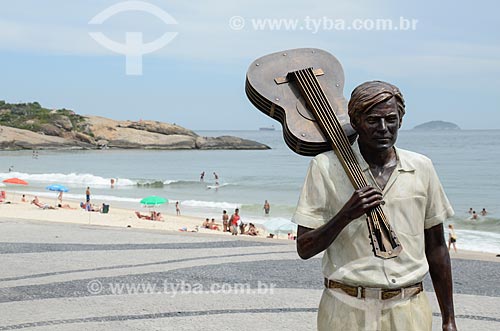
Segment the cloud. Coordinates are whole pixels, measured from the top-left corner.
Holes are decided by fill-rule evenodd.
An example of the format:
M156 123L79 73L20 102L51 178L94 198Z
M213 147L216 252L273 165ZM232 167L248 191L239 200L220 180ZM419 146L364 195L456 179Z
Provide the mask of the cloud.
M302 19L307 16L320 18L326 16L347 18L360 11L369 12L370 6L362 6L348 2L337 4L308 4L298 1L284 6L261 0L250 3L240 3L225 1L214 2L198 1L186 2L181 5L154 1L150 1L172 15L180 24L168 27L152 19L150 14L138 13L121 13L101 26L87 25L91 18L109 6L121 1L88 1L67 6L67 2L59 0L51 0L50 11L43 2L23 0L24 6L14 4L0 9L12 20L0 20L0 50L56 54L70 54L87 56L94 55L99 56L112 54L89 37L88 33L97 29L102 28L106 34L118 40L123 39L126 31L142 31L146 39L162 35L166 29L180 33L174 47L166 47L153 56L197 59L211 57L219 59L241 58L247 56L249 50L255 50L256 54L270 49L270 45L274 45L275 49L307 44L311 37L311 33L292 31L252 31L249 22L245 31L234 31L229 28L229 19L235 15L243 16L249 21L254 18L289 19ZM32 8L28 13L26 7ZM322 39L315 36L316 41ZM269 10L263 11L263 6Z
M0 20L0 49L11 51L19 51L39 53L60 54L87 55L99 55L110 54L88 36L88 30L69 26L57 25L53 24L21 23L12 21Z
M417 79L439 77L454 79L463 77L463 81L452 81L452 83L461 84L470 84L472 78L477 79L487 79L492 77L492 73L496 73L500 74L500 47L491 45L485 45L466 43L441 42L437 47L434 42L423 42L420 46L418 52L407 52L404 54L380 54L369 56L356 56L350 60L350 66L378 75L385 75L395 77L412 77L412 79Z

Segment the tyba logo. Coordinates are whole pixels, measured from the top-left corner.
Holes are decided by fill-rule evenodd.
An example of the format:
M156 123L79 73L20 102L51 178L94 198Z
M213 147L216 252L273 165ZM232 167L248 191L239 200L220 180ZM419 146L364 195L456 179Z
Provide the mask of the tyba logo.
M175 38L178 32L165 32L160 38L148 43L143 43L143 36L142 32L126 32L124 45L110 39L101 32L88 32L93 39L106 48L116 53L122 54L126 56L126 75L142 75L142 55L151 53L162 48ZM90 20L88 24L101 24L118 13L133 11L147 12L157 17L166 24L177 24L177 21L169 14L162 9L152 4L141 1L125 1L111 6L102 11Z

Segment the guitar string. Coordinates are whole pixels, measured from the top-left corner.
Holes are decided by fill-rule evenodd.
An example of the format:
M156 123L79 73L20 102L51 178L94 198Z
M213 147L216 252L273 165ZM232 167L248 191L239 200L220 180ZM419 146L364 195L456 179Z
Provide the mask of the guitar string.
M303 88L312 106L317 117L321 120L325 130L328 132L333 139L336 149L344 160L343 165L347 173L350 174L351 179L358 183L352 183L362 188L367 185L366 179L363 175L360 167L349 144L346 136L343 132L339 122L334 113L328 101L322 93L323 92L317 81L311 68L299 70L298 75ZM371 209L370 214L374 226L378 231L380 227L378 214Z
M346 148L345 144L345 140L340 139L338 132L335 128L332 128L332 124L329 119L330 116L326 117L323 112L327 112L325 109L321 112L315 109L316 114L322 122L326 130L334 140L336 146L336 150L340 153L344 160L352 161L345 164L346 168L346 171L350 172L351 177L357 182L352 184L358 185L357 189L358 188L365 186L361 176L359 176L359 172L355 172L355 170L351 167L357 163L354 163L354 155L349 155L352 154L347 152L351 147ZM303 73L299 73L301 81L305 88L309 90L307 95L311 102L313 107L320 108L319 102L318 98L314 98L314 94L318 94L318 91L311 91L312 88L311 84L304 81L308 78L307 77L303 77ZM325 108L323 104L321 108Z
M334 132L339 146L338 147L342 148L344 155L346 155L345 159L351 162L347 163L350 168L352 175L356 176L358 181L358 189L368 184L365 179L361 173L361 170L357 161L354 154L351 149L347 137L343 132L342 128L338 120L334 115L333 111L329 102L325 98L324 94L320 86L316 86L317 80L314 82L315 77L312 70L307 70L308 78L314 86L315 93L319 96L320 102L324 112L330 115L325 118L330 119L329 125L334 127L329 130ZM314 79L311 79L311 74L312 76Z
M340 136L345 139L339 139L338 128L341 127L336 117L333 117L333 122L325 120L325 118L321 112L316 111L316 113L323 122L324 127L330 134L334 133L333 138L338 141L336 145L339 152L344 155L344 159L348 159L353 164L346 163L346 170L350 171L353 179L367 184L355 157L346 138L345 134ZM320 103L324 111L328 110L331 112L331 106L325 96L318 92L323 92L311 68L308 68L298 72L297 76L309 100L313 107L318 107L318 103ZM380 207L370 210L370 215L373 219L375 228L380 229L379 218L380 217L385 226L388 227L388 225L384 214ZM318 100L318 97L314 98L314 95L319 95L324 100ZM311 93L311 90L316 90L315 93ZM332 114L328 117L332 119ZM334 128L332 129L332 124L334 124ZM337 130L335 130L335 126L337 126ZM310 80L312 76L314 79Z
M350 170L352 174L358 175L358 178L363 185L364 186L368 185L366 180L351 148L348 140L329 102L311 68L303 69L314 86L316 94L322 101L323 110L328 114L327 118L330 119L334 126L334 132L339 134L341 138L339 141L338 147L343 148L349 157L349 161L353 162ZM376 228L379 228L379 216L387 229L389 226L387 219L380 206L376 206L375 211L374 224Z
M330 120L325 120L324 114L316 109L315 111L327 131L336 133L333 138L337 140L336 146L340 153L348 156L348 160L352 162L352 164L346 163L346 171L351 171L351 177L358 180L363 183L366 183L366 179L362 173L359 165L349 144L346 136L343 131L338 131L342 129L338 120L333 112L332 108L321 87L311 68L308 68L299 73L303 87L310 90L314 90L315 93L308 93L308 96L313 107L317 107L319 102L321 104L323 111L329 115L325 118ZM375 228L380 231L380 219L389 233L390 230L390 226L380 206L378 206L369 212ZM340 135L343 139L339 139L339 133ZM385 250L387 249L383 243ZM332 123L334 127L331 127Z

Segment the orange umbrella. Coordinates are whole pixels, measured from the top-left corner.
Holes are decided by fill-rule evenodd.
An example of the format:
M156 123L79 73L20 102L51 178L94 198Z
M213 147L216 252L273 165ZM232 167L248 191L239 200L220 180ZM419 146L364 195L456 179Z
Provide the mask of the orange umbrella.
M17 178L11 178L3 180L4 183L13 184L23 185L27 185L29 184L25 181L21 179Z

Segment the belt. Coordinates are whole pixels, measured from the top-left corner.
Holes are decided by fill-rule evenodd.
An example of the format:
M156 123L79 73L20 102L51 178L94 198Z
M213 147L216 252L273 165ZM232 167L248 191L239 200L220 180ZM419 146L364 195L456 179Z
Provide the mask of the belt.
M403 288L393 289L368 288L352 286L344 284L325 278L324 283L325 287L331 289L341 289L345 293L351 296L356 297L359 299L364 298L371 298L385 300L391 299L400 296L400 299L409 298L418 294L423 291L423 286L422 282L417 283Z

